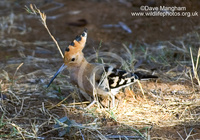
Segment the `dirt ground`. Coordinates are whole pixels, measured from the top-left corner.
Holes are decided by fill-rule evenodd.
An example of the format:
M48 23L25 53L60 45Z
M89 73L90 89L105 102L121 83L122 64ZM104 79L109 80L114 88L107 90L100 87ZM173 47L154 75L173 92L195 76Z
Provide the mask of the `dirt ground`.
M186 12L195 13L200 14L200 1L180 0L162 0L158 1L154 0L147 1L133 0L83 0L68 1L62 0L9 0L0 2L0 85L1 83L0 92L2 95L0 105L0 139L112 139L111 136L128 136L125 139L200 139L200 105L199 101L200 97L200 86L195 75L189 47L191 47L194 58L195 65L198 58L200 23L200 19L198 15L192 17L182 16L132 16L130 12L141 12L141 6L156 7L163 6L175 6L186 7ZM84 50L86 58L98 52L110 52L114 53L125 61L128 66L120 66L128 70L140 70L154 73L160 77L156 80L142 82L143 93L137 83L119 93L116 99L118 104L117 109L113 110L94 106L86 110L80 108L89 104L81 105L81 101L85 101L79 94L78 89L71 85L68 80L68 71L63 72L54 82L50 88L46 89L46 86L54 74L62 64L62 59L53 41L40 21L39 16L32 15L26 12L24 5L29 6L30 3L34 4L47 15L47 24L53 36L55 37L63 51L70 42L86 28L88 29L88 37L87 44ZM69 118L68 123L69 127L64 136L59 136L61 129L55 129L56 120L66 116ZM121 22L131 29L131 32L119 26L119 22ZM197 75L199 75L200 68L197 66ZM78 126L72 126L76 122Z

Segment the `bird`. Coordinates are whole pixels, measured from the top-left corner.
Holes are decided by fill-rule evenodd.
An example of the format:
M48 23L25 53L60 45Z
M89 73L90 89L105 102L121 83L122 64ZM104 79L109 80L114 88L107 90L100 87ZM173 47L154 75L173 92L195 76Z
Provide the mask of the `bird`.
M111 97L112 101L112 105L114 108L115 104L115 95L119 93L120 89L131 85L137 81L138 80L143 80L153 78L159 78L155 75L149 75L143 74L140 72L128 72L124 70L113 67L114 66L98 63L89 63L84 56L83 50L86 44L87 36L87 29L84 29L83 33L80 35L76 36L74 40L66 47L64 54L64 62L62 65L52 78L47 86L47 88L48 88L59 73L65 69L69 71L70 80L72 84L77 86L80 90L84 97L92 102L92 96L94 102L95 97Z

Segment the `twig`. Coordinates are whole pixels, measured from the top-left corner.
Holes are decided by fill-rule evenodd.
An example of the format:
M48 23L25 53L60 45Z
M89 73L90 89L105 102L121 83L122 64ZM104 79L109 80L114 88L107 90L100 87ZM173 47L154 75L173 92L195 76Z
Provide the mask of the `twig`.
M139 86L144 97L146 100L145 94L144 96L144 91L141 84L139 80L137 80L137 82Z
M43 11L43 13L34 5L30 4L30 8L26 6L25 5L25 9L28 13L36 15L39 14L40 15L41 21L44 26L51 37L55 43L63 59L64 57L64 56L62 52L58 43L54 37L51 33L46 23L46 15Z
M193 56L192 51L190 46L190 52L192 63L193 70L194 76L197 81L199 86L200 86L200 81L197 70L198 66L199 59L200 55L200 47L199 49L197 59L196 66L195 66L193 58Z
M19 69L24 63L21 63L16 69L14 75L13 74L13 79L14 79L16 74Z
M59 106L66 100L71 96L71 94L69 95L64 99L55 105L47 109L50 109L48 110L55 108L53 107Z
M21 105L20 110L16 115L14 118L16 118L22 111L24 104L24 98L22 98L22 102Z
M106 135L105 137L109 139L119 139L123 138L130 139L145 139L141 136L133 136L119 135Z
M23 140L25 140L25 138L22 133L20 129L21 129L19 126L13 123L10 123L12 126L16 128L21 136L22 136Z

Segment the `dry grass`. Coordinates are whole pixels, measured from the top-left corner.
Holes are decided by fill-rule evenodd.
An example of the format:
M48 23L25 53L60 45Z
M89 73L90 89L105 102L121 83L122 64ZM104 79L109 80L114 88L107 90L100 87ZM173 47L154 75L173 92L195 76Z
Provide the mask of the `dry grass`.
M139 53L146 54L145 58L151 60L152 65L156 65L157 73L160 77L157 81L153 81L142 82L140 86L136 84L132 87L125 90L117 95L117 106L115 109L101 108L94 106L86 110L81 107L86 107L86 103L81 101L78 90L69 84L66 78L61 76L56 82L58 83L47 90L44 85L48 82L50 76L55 73L49 69L48 63L45 67L44 62L54 61L55 63L60 61L55 58L49 59L43 59L35 56L29 57L22 54L19 56L24 57L24 61L19 58L15 60L17 64L7 64L2 71L0 75L0 91L1 95L0 106L0 138L5 139L96 139L103 139L124 137L125 139L129 138L150 139L173 139L177 138L181 139L198 138L200 132L196 126L200 125L199 114L200 111L199 106L200 93L199 74L199 63L200 51L199 47L197 33L191 33L176 40L176 42L162 42L162 45L146 46L142 43L144 51ZM172 133L173 129L165 133L162 131L161 135L157 135L157 130L179 126L179 128ZM31 67L37 69L30 72L24 73L26 67ZM172 56L175 50L180 57L174 61ZM166 65L170 68L161 68ZM160 50L158 55L155 50ZM39 44L48 42L37 42ZM190 50L188 46L193 46ZM16 40L15 44L20 43ZM197 54L192 52L196 52L199 50ZM187 127L191 128L188 131Z
M63 59L64 57L64 56L61 50L59 45L58 44L58 43L54 37L51 33L47 25L46 20L46 15L43 11L43 13L39 10L41 9L39 9L34 5L30 4L30 8L26 6L25 5L25 9L28 13L32 14L37 15L39 14L41 21L48 33L52 39L55 43Z
M190 49L191 58L192 62L192 65L194 77L197 81L199 86L200 86L200 81L198 73L199 62L200 56L200 48L199 48L196 60L196 64L194 63L193 54L191 48ZM192 79L194 78L192 77L191 77ZM193 79L192 82L193 84Z

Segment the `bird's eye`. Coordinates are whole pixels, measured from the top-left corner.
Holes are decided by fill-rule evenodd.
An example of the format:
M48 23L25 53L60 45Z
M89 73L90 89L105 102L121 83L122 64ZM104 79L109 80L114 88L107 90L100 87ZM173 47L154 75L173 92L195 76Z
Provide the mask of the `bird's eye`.
M71 61L75 61L75 58L72 58Z

